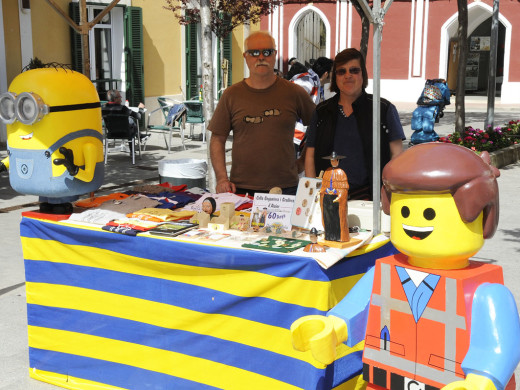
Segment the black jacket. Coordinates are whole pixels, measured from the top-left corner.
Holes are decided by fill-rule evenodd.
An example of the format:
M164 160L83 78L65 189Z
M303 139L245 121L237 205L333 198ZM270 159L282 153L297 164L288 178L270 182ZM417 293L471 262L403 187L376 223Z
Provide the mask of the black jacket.
M315 168L317 173L330 167L330 161L321 158L330 154L333 150L337 118L339 111L339 93L334 96L319 104L316 109L317 116L315 148ZM353 103L353 109L362 143L365 158L365 162L369 175L369 183L372 188L373 166L372 148L373 134L372 128L373 116L373 96L363 91L362 95ZM387 113L391 102L381 98L380 102L381 132L380 130L381 166L381 170L390 161L391 155L387 131Z
M106 103L102 108L102 115L115 114L122 114L131 116L138 120L141 118L141 109L137 112L136 112L124 105L119 104L111 102Z

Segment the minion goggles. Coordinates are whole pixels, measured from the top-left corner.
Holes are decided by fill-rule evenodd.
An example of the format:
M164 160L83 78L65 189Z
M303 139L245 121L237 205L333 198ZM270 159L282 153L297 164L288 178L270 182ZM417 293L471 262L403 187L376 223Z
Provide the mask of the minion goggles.
M39 95L31 92L24 92L19 94L7 92L0 95L0 120L6 124L11 124L16 120L26 125L31 125L41 120L46 115L53 112L57 112L95 108L100 107L100 102L75 104L56 106L49 106L45 104Z

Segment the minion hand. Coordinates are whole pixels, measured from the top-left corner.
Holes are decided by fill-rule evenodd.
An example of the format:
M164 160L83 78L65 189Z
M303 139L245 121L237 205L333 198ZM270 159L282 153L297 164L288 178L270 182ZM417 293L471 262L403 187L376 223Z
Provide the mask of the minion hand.
M296 320L290 327L294 350L305 351L311 350L313 357L320 362L324 364L330 364L335 360L336 354L336 347L347 339L348 335L347 326L344 320L334 316L309 315Z
M53 163L56 165L64 165L67 170L71 176L76 176L79 170L79 166L75 165L74 162L74 158L73 151L70 149L64 147L60 147L59 151L62 155L63 153L64 158L54 159Z
M464 380L460 381L453 382L442 388L444 390L496 390L496 388L492 381L488 378L484 376L476 374L468 374Z
M8 169L6 165L2 162L0 162L0 173L6 171L8 171Z

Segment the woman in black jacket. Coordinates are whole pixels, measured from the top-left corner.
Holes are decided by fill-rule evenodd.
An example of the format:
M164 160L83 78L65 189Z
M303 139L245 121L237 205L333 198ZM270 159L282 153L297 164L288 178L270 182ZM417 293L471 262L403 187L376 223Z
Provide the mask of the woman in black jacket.
M368 76L363 56L358 50L351 48L338 53L334 61L331 77L331 91L337 94L318 105L307 131L307 149L305 159L305 177L315 177L323 170L327 169L330 164L328 160L322 159L334 151L338 154L346 157L340 161L339 167L346 172L350 188L349 199L372 199L372 173L373 169L372 144L372 127L373 97L365 92L368 81ZM381 99L381 133L380 137L381 153L380 157L381 169L392 158L398 155L402 150L402 141L406 138L395 106L385 99Z

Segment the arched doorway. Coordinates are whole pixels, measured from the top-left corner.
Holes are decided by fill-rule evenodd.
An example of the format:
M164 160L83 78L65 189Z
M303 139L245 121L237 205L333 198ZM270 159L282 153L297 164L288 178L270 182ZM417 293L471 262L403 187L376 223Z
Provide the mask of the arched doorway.
M468 57L466 67L466 95L487 95L490 54L490 40L492 8L485 4L473 3L468 6ZM450 89L455 91L457 80L458 57L457 38L457 31L458 23L456 13L445 23L442 29L441 38L446 55L441 54L440 63L440 77L444 74ZM502 84L507 81L509 65L509 57L511 26L500 14L499 22L496 74L496 90L497 96L501 95Z
M308 67L312 64L313 60L326 55L326 30L324 22L316 12L311 10L306 12L296 25L296 40L297 44L296 49L296 57Z

